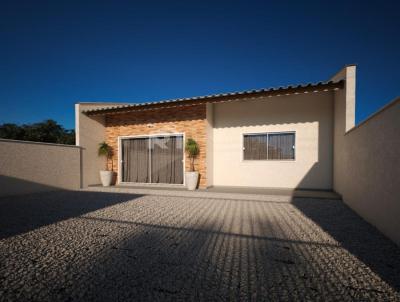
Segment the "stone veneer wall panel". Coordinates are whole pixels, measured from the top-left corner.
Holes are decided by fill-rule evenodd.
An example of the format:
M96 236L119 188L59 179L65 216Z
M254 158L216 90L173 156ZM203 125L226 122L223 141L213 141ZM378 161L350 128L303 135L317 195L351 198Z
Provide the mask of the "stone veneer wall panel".
M200 147L200 153L195 163L195 168L200 174L200 187L204 189L207 185L206 172L206 104L201 104L194 106L182 106L170 108L164 108L149 110L127 112L127 113L110 114L106 116L106 142L114 149L113 162L113 168L118 174L118 156L119 152L118 147L118 136L125 136L148 135L171 133L184 133L186 139L190 137L196 140ZM185 156L185 170L188 171L190 167L189 159ZM111 168L111 162L108 167Z

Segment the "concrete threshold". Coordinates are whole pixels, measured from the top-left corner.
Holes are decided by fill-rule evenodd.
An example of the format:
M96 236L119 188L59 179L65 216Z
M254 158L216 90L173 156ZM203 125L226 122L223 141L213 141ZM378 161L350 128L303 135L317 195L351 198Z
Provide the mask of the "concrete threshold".
M303 198L333 199L341 199L340 195L330 190L301 189L293 188L295 189L277 188L270 188L248 187L241 187L219 186L215 186L206 189L206 191L212 192L229 193L247 194L270 195L287 196Z
M157 195L162 195L188 197L215 198L240 199L258 200L273 199L277 198L282 201L290 201L294 198L310 198L321 199L340 200L341 196L332 191L326 190L294 189L271 188L239 187L217 186L204 189L199 189L195 191L189 191L183 186L150 185L127 185L126 184L107 187L103 187L100 185L91 186L86 190L107 192L126 193L136 194Z

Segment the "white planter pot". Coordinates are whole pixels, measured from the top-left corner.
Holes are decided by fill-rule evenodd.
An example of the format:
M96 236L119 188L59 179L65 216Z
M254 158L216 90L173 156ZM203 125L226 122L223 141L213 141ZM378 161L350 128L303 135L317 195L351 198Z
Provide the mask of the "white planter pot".
M103 170L101 171L100 172L100 176L102 185L106 187L110 186L113 180L113 175L115 174L111 171L107 171Z
M185 172L185 180L186 186L188 189L189 190L195 190L197 187L198 182L199 174L198 172Z

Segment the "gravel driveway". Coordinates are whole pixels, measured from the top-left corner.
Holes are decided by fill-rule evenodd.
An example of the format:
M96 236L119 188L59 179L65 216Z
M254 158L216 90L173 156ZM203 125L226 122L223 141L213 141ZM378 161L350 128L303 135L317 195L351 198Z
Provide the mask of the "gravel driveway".
M298 198L293 201L277 196L215 194L159 191L153 195L150 191L136 194L83 191L73 192L55 192L0 199L0 301L240 301L292 301L319 300L323 301L386 300L400 301L400 249L386 239L338 200Z

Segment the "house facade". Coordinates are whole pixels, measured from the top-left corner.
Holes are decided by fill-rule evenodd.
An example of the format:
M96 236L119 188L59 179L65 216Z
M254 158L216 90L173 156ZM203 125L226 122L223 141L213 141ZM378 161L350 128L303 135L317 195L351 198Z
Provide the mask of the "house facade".
M355 66L347 66L325 82L319 83L240 92L150 103L134 104L99 103L80 103L76 105L76 126L77 144L82 147L82 174L84 186L99 184L99 170L104 169L106 159L96 156L99 142L106 141L113 149L113 156L107 167L117 172L117 182L121 184L151 184L177 186L184 186L184 171L190 170L190 162L184 151L184 142L189 138L196 140L200 147L200 153L195 162L195 168L200 174L199 186L203 188L214 186L231 186L285 188L331 189L335 186L334 172L336 161L340 159L342 138L345 132L354 126L355 118Z

